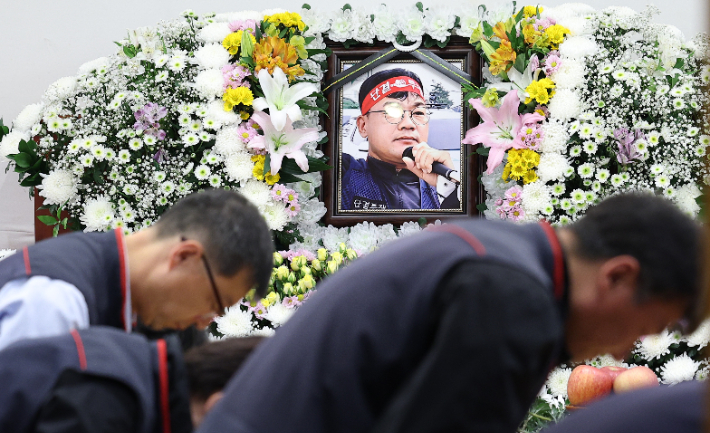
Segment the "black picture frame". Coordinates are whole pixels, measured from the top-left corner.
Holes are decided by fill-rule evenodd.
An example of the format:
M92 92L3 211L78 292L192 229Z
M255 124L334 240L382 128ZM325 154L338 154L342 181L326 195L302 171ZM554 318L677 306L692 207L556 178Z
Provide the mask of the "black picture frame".
M408 221L419 221L423 219L429 222L467 216L477 216L479 212L476 206L485 201L485 192L479 180L484 161L480 159L473 146L461 144L460 150L461 196L461 205L459 209L387 209L349 210L343 209L340 199L343 145L342 141L343 97L344 87L328 89L327 95L329 104L328 116L323 116L322 122L329 139L322 147L333 169L324 172L321 195L327 210L323 222L336 226L350 226L367 220L378 224L401 224ZM439 60L460 64L472 83L478 86L481 82L482 59L465 38L453 36L445 48L421 48L415 53L396 52L388 57L384 65L402 65L418 63L425 67L430 67L437 74L436 67L423 62L422 59L432 53ZM333 82L335 77L346 69L346 65L362 67L363 60L372 58L389 48L391 53L392 45L384 43L375 44L371 46L346 48L343 44L326 40L327 47L332 50L332 54L328 59L328 73L324 79L325 83ZM478 123L478 117L474 110L470 110L468 102L463 100L464 93L461 91L460 112L460 126L461 140L469 128Z

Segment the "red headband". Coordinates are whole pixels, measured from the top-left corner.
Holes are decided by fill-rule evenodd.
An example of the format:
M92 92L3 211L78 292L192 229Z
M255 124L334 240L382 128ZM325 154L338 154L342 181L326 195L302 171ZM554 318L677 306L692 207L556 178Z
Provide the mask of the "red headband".
M380 83L371 90L369 94L365 97L361 107L361 111L362 115L366 114L380 99L396 92L412 92L417 94L424 99L422 88L416 80L410 77L404 76L397 76L386 80Z

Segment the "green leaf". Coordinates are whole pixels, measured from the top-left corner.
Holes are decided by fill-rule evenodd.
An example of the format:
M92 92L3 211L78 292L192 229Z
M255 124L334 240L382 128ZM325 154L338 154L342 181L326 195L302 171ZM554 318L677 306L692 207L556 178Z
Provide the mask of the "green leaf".
M65 230L67 228L68 218L63 218L65 219L62 219L60 223Z
M55 217L48 215L39 215L37 218L43 223L50 226L58 223L57 219Z
M53 237L57 237L58 235L59 227L60 229L59 225L55 225L53 229Z
M488 209L485 203L481 203L476 206L476 208L479 212L483 212Z
M33 165L34 162L32 156L26 153L20 153L12 155L8 155L8 158L13 159L19 167L28 168Z
M311 6L309 4L305 3L302 5L302 9L311 10Z
M488 156L490 148L480 146L476 149L476 153L483 156Z
M18 145L18 149L21 153L25 153L30 155L32 156L36 156L36 152L37 146L34 140L21 140Z
M104 184L105 182L101 173L98 169L95 169L93 172L93 178L95 182L96 183L100 185Z
M526 57L524 53L521 53L521 54L517 56L514 65L515 69L522 73L525 71L526 65L525 66L526 61Z
M423 13L424 11L423 4L421 2L417 2L415 5L419 11Z
M682 58L678 58L673 68L680 69L683 67L684 63L684 59Z
M328 136L326 135L318 141L318 144L324 144L328 142L329 140Z
M279 173L280 178L279 182L282 183L295 183L304 180L292 174L283 172L283 170L282 169Z
M524 8L521 8L521 9L515 17L515 19L516 23L520 21L521 21L524 16Z
M486 37L491 38L493 35L493 28L487 21L483 21L482 23L483 27L483 32Z
M259 41L262 39L262 31L260 27L261 26L256 26L255 31L255 38L258 42Z
M124 45L123 47L123 51L125 55L129 58L132 58L136 56L137 52L136 48L132 45Z
M253 53L254 44L250 36L250 33L246 31L242 32L241 45L241 53L242 57L252 58L251 57Z
M444 41L437 41L436 45L441 48L445 48L449 42L450 41L450 37L446 37L448 38Z
M42 179L39 173L36 173L24 179L20 182L20 185L24 187L30 187L39 185L42 183Z
M271 168L270 165L270 155L268 152L265 157L264 168L263 170L264 174L269 173Z
M342 11L351 10L352 10L352 8L350 4L346 3L342 8Z
M285 28L281 30L279 34L279 38L283 39L286 35L289 29Z
M309 37L304 37L305 45L307 45L311 43L311 42L315 40L315 37L313 36Z

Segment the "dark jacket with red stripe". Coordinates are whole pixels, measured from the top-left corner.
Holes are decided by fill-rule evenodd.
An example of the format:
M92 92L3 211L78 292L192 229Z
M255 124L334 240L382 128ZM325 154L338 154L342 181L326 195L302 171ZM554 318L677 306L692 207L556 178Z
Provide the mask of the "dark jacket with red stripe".
M57 336L19 341L0 351L0 432L64 431L121 431L115 424L131 425L131 431L143 433L189 432L191 428L187 387L179 342L173 339L150 341L138 334L129 334L110 328L98 326Z
M7 282L20 278L32 276L44 276L74 284L83 295L88 307L90 325L106 325L124 329L124 302L126 294L126 276L124 270L123 236L119 230L105 233L72 233L46 240L30 246L5 259L0 262L0 290Z
M309 432L514 432L544 383L549 370L564 356L565 267L561 247L552 229L547 224L517 225L501 222L469 219L397 240L347 266L320 284L316 293L272 338L262 344L229 383L224 397L209 414L197 432Z

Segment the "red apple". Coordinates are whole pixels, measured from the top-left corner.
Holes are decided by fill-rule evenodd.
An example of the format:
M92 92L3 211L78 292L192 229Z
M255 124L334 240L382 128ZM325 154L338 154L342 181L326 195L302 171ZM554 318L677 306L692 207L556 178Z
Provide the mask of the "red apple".
M649 368L645 366L636 366L618 375L614 381L613 386L615 393L621 393L637 389L649 387L659 386L658 378L654 372Z
M611 376L612 380L614 380L617 376L623 372L628 370L627 368L615 366L605 366L607 367L602 367L601 369Z
M580 406L602 397L610 393L613 385L613 379L610 374L603 370L589 365L580 365L573 370L568 381L568 397L571 405Z

